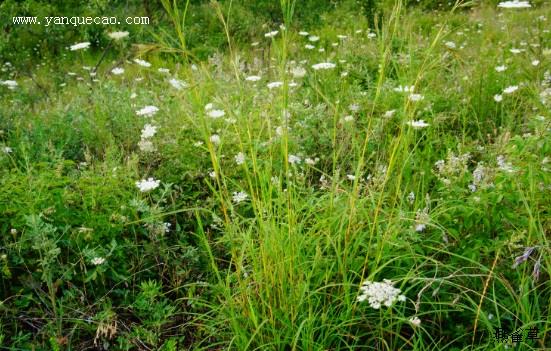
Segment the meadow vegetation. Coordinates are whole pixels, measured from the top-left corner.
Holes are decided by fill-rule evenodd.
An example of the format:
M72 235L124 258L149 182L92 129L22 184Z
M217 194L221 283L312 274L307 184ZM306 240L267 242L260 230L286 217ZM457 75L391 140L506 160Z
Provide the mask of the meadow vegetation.
M550 236L551 228L551 5L532 0L530 8L502 8L495 1L460 3L429 1L246 1L242 2L114 1L52 3L35 0L25 11L74 11L103 12L149 14L155 23L146 27L3 28L0 66L0 350L358 350L538 350L551 346ZM24 7L18 1L6 0L0 7L4 24ZM502 330L522 332L523 340L495 340Z

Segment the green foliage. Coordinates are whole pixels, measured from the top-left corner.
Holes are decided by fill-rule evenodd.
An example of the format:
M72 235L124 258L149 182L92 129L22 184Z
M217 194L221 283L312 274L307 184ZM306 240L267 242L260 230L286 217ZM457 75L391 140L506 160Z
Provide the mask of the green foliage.
M436 2L338 1L221 1L168 1L18 2L7 0L0 5L8 22L10 14L149 14L154 20L152 28L120 27L131 34L118 42L109 41L104 27L55 28L55 32L22 27L5 30L0 50L0 81L15 80L18 85L0 84L0 345L6 349L67 350L352 350L369 348L380 350L482 350L503 348L490 337L497 328L539 328L540 337L549 333L550 203L549 56L551 37L544 24L550 8L534 1L536 9L497 13L494 4L475 4L474 11L446 10ZM379 307L359 290L364 281L382 282L388 279L404 298ZM9 47L26 47L44 39L44 44L28 58ZM70 51L60 48L88 39L94 43L88 51ZM548 347L549 338L520 343L519 350ZM138 113L145 105L159 108L148 116ZM319 62L335 63L335 68L316 69ZM135 58L147 59L152 66L137 65ZM282 82L280 87L267 87L269 82ZM265 33L278 30L270 39Z

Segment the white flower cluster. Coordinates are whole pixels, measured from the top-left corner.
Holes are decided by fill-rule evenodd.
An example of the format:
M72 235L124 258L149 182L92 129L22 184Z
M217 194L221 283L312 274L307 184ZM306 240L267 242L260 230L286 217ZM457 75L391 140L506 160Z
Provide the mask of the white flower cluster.
M523 1L513 0L515 1L510 1L500 2L497 6L500 8L509 8L507 9L516 8L530 8L531 6L531 4L527 1Z
M126 31L116 31L107 34L109 38L113 39L114 40L119 40L124 38L128 36L130 32Z
M155 106L148 105L139 110L135 111L138 116L150 117L157 113L159 110L160 109Z
M101 257L94 257L91 261L92 264L98 266L96 265L100 265L104 263L105 262L105 258Z
M320 63L312 65L312 68L315 70L323 70L335 68L337 66L333 63L329 62L324 62Z
M155 179L151 177L147 179L143 179L140 181L136 181L136 185L142 193L143 192L148 192L148 191L156 189L160 184L160 180L155 180Z
M392 282L388 279L384 279L383 282L374 282L367 280L363 282L360 288L361 293L357 299L360 302L367 300L372 308L379 309L383 305L389 308L395 301L405 301L406 297L402 295L400 289L394 287Z
M141 133L141 139L138 145L141 151L146 152L152 152L156 150L151 140L150 139L156 134L157 130L158 127L150 124L146 124L142 130Z
M90 48L89 47L91 43L89 42L80 42L82 43L77 43L73 45L70 46L70 50L73 51L84 49Z
M238 204L248 199L248 194L243 191L239 191L241 192L233 192L232 201L236 204Z

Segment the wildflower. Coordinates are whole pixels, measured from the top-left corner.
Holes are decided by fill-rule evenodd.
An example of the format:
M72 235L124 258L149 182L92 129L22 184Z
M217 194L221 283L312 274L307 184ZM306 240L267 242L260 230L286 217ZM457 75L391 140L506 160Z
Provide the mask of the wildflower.
M414 90L415 86L401 86L401 85L393 89L396 92L408 92L412 93Z
M354 117L351 115L348 115L344 116L342 120L345 122L350 122L354 120Z
M234 158L237 165L242 165L245 161L245 155L241 152L239 152Z
M11 147L5 146L2 148L2 152L4 152L6 154L12 153L13 151L13 149Z
M224 116L225 114L224 110L212 109L207 112L208 116L214 119L216 119Z
M431 125L427 123L423 120L417 120L419 121L412 120L414 121L409 121L408 124L409 125L415 129L419 129L427 127Z
M395 115L396 110L389 110L385 112L383 116L386 118L389 118L393 117L394 113Z
M519 265L524 262L528 259L535 248L536 247L527 247L522 255L515 258L515 261L512 267L514 269Z
M319 163L319 158L317 157L314 159L310 158L306 158L305 161L306 164L312 166L316 164L318 161Z
M456 44L455 43L451 41L448 41L444 43L445 46L451 49L455 49L456 48Z
M216 179L216 172L214 171L212 171L208 173L209 177L214 179L215 177Z
M267 84L267 87L270 89L277 88L283 86L283 82L279 81L274 81L276 82L271 82Z
M348 39L347 38L347 36L345 35L337 35L338 38L342 40Z
M139 110L135 111L138 116L150 117L157 113L159 110L158 108L154 106L148 105Z
M409 322L415 327L419 327L420 323L421 325L421 320L416 316L411 318L410 317Z
M516 91L518 90L518 86L510 86L506 88L503 91L504 94L511 94Z
M12 80L8 80L4 81L0 81L0 84L8 87L8 89L13 90L18 86L18 83L16 81Z
M311 42L315 42L319 41L320 37L319 39L319 36L312 35L308 37L308 40Z
M493 97L496 102L500 102L504 99L503 98L501 94L495 94L497 95L493 95L495 96Z
M184 82L175 78L172 78L169 80L169 84L174 88L178 90L181 90L187 87L187 84Z
M303 67L299 67L300 66L296 67L295 66L292 70L291 68L291 72L294 78L301 78L305 76L306 75L306 71Z
M409 100L413 102L417 102L423 100L424 98L424 96L420 94L410 94L409 96Z
M247 193L241 191L239 192L233 192L233 194L232 199L234 203L238 204L246 200L248 197Z
M158 72L167 74L170 73L170 70L166 68L158 68Z
M513 173L514 171L513 167L512 167L511 163L507 163L503 155L498 155L497 158L497 164L499 169L508 173Z
M297 156L290 154L288 156L288 162L291 164L299 164L301 162L301 158Z
M355 175L348 174L346 177L350 180L353 181L356 179Z
M124 73L124 69L119 67L116 67L111 70L111 73L115 75L119 75Z
M500 8L505 8L509 9L514 8L529 8L532 6L531 5L528 1L524 1L512 0L514 1L509 1L501 2L496 6Z
M139 65L143 67L150 67L151 65L150 63L144 60L142 60L137 58L133 60L135 61L134 62Z
M413 204L413 203L415 200L415 196L414 192L410 192L407 197L409 203L412 204Z
M278 33L278 31L276 30L274 31L272 31L267 33L266 32L264 36L267 38L271 38L275 37Z
M514 48L510 49L509 51L514 54L518 54L522 52L522 50Z
M540 63L540 61L536 59L532 61L531 60L531 64L534 66L538 66Z
M128 36L129 34L129 32L125 31L118 31L114 32L108 33L108 37L114 40L119 40L124 38Z
M207 103L204 108L206 112L207 111L211 110L215 107L214 106L212 103Z
M506 70L508 68L504 65L499 65L501 66L496 66L495 68L496 72L502 72Z
M373 282L368 280L364 281L360 287L361 294L356 298L360 302L367 300L372 308L379 309L382 305L389 307L397 301L405 301L405 296L400 294L400 289L393 287L393 283L389 279L384 279L383 282Z
M90 46L90 42L82 42L70 46L70 50L73 51L84 49L86 49Z
M484 177L484 167L482 163L480 163L473 172L473 181L476 185L477 184L481 183Z
M309 34L308 32L304 31L300 31L298 34L301 36L308 36Z
M428 212L428 208L424 208L422 211L420 210L417 211L415 221L415 231L417 232L421 232L425 230L426 228L426 224L429 222L430 218Z
M91 261L92 264L98 266L96 265L100 265L104 263L105 262L105 258L101 257L94 257Z
M146 139L142 139L138 142L138 146L141 151L146 152L154 152L156 149L151 141Z
M315 64L311 67L315 70L326 69L331 69L336 67L337 66L333 63L329 62L325 62L321 63Z
M312 50L316 47L315 46L310 44L306 44L305 47L307 50Z
M160 180L155 180L155 179L151 177L147 179L143 179L140 181L136 181L136 185L142 193L143 192L147 192L156 189L160 184Z
M209 139L212 143L216 145L220 144L220 142L221 140L219 135L215 134L211 135Z
M368 38L371 39L376 37L376 33L372 32L369 32L367 35Z
M157 127L150 124L146 124L142 130L141 134L141 138L143 139L147 139L152 137L156 134L157 130Z
M255 82L260 80L261 78L260 76L252 75L253 76L249 76L244 79L247 81Z

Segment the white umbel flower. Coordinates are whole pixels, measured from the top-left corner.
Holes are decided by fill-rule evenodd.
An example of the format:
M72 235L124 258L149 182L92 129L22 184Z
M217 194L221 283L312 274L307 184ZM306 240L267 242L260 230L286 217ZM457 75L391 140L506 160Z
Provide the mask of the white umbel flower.
M337 66L333 63L329 62L324 62L320 63L312 65L312 68L315 70L323 70L335 68Z
M291 69L291 74L292 74L294 78L303 78L306 74L306 70L302 67L298 66Z
M279 81L274 81L276 82L271 82L267 84L267 87L270 89L277 88L283 86L283 82Z
M497 6L500 8L512 9L515 8L530 8L531 6L531 4L527 1L523 1L513 0L515 1L510 1L500 2Z
M271 38L275 37L278 33L278 31L276 30L274 31L272 31L267 33L266 32L264 36L267 38Z
M101 257L94 257L91 261L92 264L98 266L96 265L100 265L104 263L105 262L105 258Z
M214 134L212 135L211 135L209 139L212 143L216 145L220 144L221 140L219 135L215 134Z
M148 62L144 60L139 59L135 58L137 59L134 59L134 62L139 65L143 67L151 67L151 63Z
M111 72L112 74L117 75L123 74L125 70L123 68L119 67L116 67L111 70Z
M241 191L239 192L234 192L232 197L232 201L237 204L238 204L246 200L248 197L247 193Z
M239 152L234 158L237 165L242 165L245 161L245 155L241 152Z
M408 124L409 125L415 129L419 129L427 127L431 125L427 123L423 120L417 120L419 121L412 120L414 121L409 121Z
M90 44L90 42L80 42L82 43L77 43L73 45L70 46L70 50L73 51L84 49L85 49L89 48Z
M141 109L136 111L136 114L139 116L150 117L157 113L159 110L157 107L149 105L150 106L146 106Z
M5 86L9 88L7 89L14 90L18 85L18 83L16 81L12 80L7 80L5 81L0 81L0 84Z
M114 32L108 33L108 37L114 40L119 40L124 38L128 36L129 34L129 32L127 31L118 31Z
M212 109L207 112L208 116L214 119L217 119L224 116L225 114L224 110Z
M256 75L252 75L245 78L246 82L247 81L255 82L260 80L261 78L261 77Z
M519 87L517 86L510 86L506 88L503 91L504 94L511 94L518 90Z
M146 124L142 130L141 134L141 138L143 139L147 139L152 137L156 134L157 130L157 126L154 126L150 124Z
M301 162L301 158L295 155L289 154L288 157L288 162L291 164L297 164Z
M184 82L175 78L171 78L169 81L169 84L174 88L177 90L181 90L187 87L187 84Z
M142 193L143 192L147 192L156 189L160 184L160 180L155 180L154 178L150 177L147 179L143 179L140 181L136 181L136 185Z
M410 94L409 96L409 100L413 102L417 102L423 100L424 98L424 96L420 94Z
M416 86L401 86L401 85L393 89L396 92L403 92L412 93L414 91L415 87Z
M397 301L405 301L406 297L400 294L401 293L400 289L394 287L392 282L388 279L384 279L383 282L373 282L368 280L364 281L360 287L360 294L357 299L360 302L367 300L372 308L378 309L382 306L390 307L394 303Z

